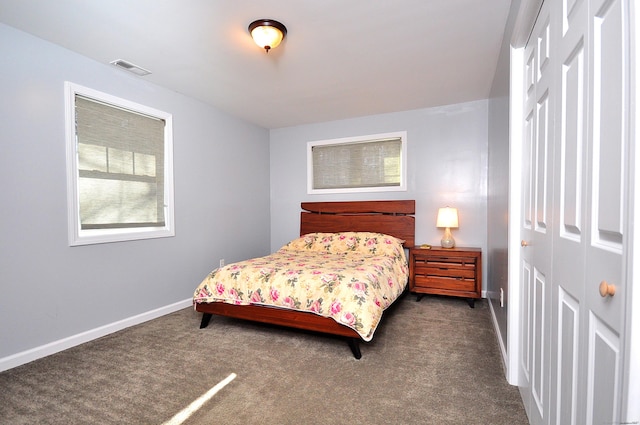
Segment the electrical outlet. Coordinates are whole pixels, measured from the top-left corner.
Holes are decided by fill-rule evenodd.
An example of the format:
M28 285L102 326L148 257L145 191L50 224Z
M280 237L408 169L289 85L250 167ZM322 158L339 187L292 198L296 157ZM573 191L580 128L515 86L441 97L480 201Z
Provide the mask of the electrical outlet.
M220 267L224 267L225 265L225 261L224 259L220 259L219 266Z
M504 293L503 288L500 288L500 307L504 307Z

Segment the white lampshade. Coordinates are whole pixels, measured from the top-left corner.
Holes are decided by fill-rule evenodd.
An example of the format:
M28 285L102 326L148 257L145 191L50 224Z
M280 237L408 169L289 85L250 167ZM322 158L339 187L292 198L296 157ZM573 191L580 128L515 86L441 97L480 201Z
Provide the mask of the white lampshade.
M262 19L252 22L249 26L249 31L254 41L259 47L264 48L267 52L271 49L276 47L281 43L287 32L286 27L282 24L276 21L268 19Z
M437 222L436 226L440 228L458 228L458 212L456 208L448 207L439 208L437 218Z
M451 233L451 228L458 228L458 213L456 208L445 207L438 210L437 221L436 225L441 228L445 228L444 234L441 240L441 246L444 248L455 248L455 241Z

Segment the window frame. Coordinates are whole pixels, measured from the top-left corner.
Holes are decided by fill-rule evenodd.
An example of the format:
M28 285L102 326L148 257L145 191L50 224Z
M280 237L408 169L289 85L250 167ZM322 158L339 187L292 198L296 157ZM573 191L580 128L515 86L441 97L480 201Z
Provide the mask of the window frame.
M68 238L69 246L75 246L168 237L175 236L174 216L173 146L172 114L67 81L65 81L65 129L66 149ZM165 122L164 135L164 226L156 226L98 229L82 229L80 222L79 177L79 164L76 128L76 108L75 101L77 95L104 103L114 107L163 120Z
M328 194L351 193L380 192L394 192L407 190L407 131L393 132L333 139L313 141L307 142L307 194ZM393 138L399 138L401 142L400 161L400 184L396 186L366 186L346 188L338 188L316 189L313 186L314 182L313 149L316 146L336 145L373 142L378 142L385 139L391 139Z

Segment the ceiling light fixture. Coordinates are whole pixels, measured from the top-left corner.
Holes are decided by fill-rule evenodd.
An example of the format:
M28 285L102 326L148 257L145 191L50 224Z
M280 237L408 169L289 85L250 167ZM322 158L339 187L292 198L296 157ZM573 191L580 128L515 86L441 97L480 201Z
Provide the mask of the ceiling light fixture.
M268 54L269 50L278 46L287 34L287 28L281 23L271 19L260 19L253 22L249 25L248 29L254 41L259 47L264 48Z

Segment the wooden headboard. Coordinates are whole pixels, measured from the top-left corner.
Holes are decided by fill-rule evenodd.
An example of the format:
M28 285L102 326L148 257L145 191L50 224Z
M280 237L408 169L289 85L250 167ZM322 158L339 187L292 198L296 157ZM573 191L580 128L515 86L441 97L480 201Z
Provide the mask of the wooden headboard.
M338 202L301 202L301 208L306 211L301 212L300 229L300 235L316 232L344 232L348 231L375 232L384 233L396 237L405 241L404 247L413 247L415 243L415 200L391 200L387 201L360 201Z

